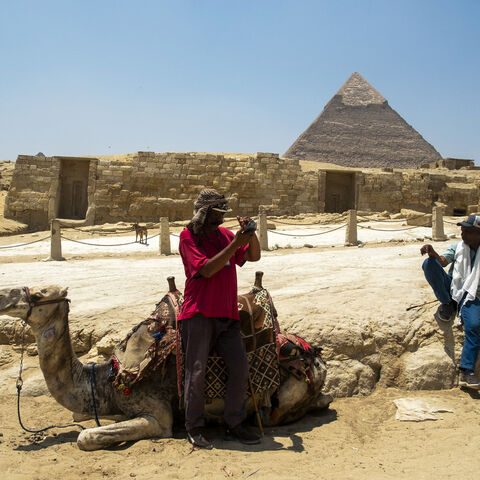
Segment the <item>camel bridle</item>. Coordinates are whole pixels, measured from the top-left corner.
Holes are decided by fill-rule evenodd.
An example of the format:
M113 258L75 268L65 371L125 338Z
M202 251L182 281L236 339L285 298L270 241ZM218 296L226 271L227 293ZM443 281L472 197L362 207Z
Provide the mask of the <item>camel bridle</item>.
M67 302L67 308L70 301L68 298L64 297L54 299L46 300L34 300L31 295L29 288L25 286L21 289L24 291L27 303L29 305L29 309L26 316L25 321L28 320L32 312L33 308L39 306L43 305L59 303L63 302Z

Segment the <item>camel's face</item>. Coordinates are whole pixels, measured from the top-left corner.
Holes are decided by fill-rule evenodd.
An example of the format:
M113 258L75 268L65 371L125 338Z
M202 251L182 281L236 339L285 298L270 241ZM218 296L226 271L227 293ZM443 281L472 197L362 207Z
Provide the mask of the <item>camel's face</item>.
M0 290L0 314L8 315L26 320L27 315L30 308L25 291L19 287L14 289L6 289ZM49 300L65 299L68 290L57 286L50 286L48 287L32 287L30 290L30 298L33 303ZM58 307L56 302L51 304L34 306L31 311L28 322L32 326L40 326L54 309Z

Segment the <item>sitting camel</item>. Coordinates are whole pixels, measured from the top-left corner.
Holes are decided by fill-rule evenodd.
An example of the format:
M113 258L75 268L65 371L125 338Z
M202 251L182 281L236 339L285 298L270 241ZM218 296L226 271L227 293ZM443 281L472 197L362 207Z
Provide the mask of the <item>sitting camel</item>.
M36 338L40 364L50 393L64 407L77 414L105 416L122 415L128 420L84 430L78 435L77 444L81 450L93 450L105 448L123 442L153 437L171 438L174 416L182 413L178 410L177 373L175 355L169 355L163 367L155 370L138 382L128 395L114 387L111 377L111 361L95 364L84 364L76 357L71 344L68 319L69 305L67 290L58 286L6 289L0 291L0 313L20 318L30 326ZM311 385L307 385L306 380L283 371L278 390L278 414L267 421L266 425L275 425L283 422L296 420L311 410L328 407L332 397L320 394L326 375L326 368L321 360L314 360L311 370ZM221 412L222 405L219 401L206 404L206 414L215 417ZM250 400L247 404L247 412L254 413L253 405Z

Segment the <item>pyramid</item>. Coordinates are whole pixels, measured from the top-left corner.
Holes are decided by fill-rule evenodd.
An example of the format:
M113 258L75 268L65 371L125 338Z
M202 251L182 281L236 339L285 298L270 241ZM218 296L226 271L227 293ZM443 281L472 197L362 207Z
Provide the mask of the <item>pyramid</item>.
M314 121L297 139L283 156L289 158L330 163L350 167L385 167L410 168L441 159L441 155L413 128L394 110L389 106L387 100L356 71L350 77L327 104L321 113Z

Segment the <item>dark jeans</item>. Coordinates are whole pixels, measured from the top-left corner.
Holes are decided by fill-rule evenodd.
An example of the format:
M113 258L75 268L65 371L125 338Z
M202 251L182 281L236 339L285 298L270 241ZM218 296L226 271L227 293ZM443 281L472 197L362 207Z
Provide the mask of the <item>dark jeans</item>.
M464 325L465 339L462 351L460 363L460 368L466 370L474 370L476 361L480 350L480 300L476 297L474 300L465 302L462 300L459 305L460 314ZM452 300L450 293L450 288L452 277L448 275L440 264L436 259L429 257L424 262L422 267L424 271L426 279L431 286L434 292L436 297L441 303L446 304Z
M245 403L248 381L248 363L244 345L240 332L240 321L227 318L209 318L198 314L191 318L181 320L181 328L182 344L185 357L185 424L187 431L204 426L205 390L205 375L208 356L213 348L223 359L227 368L228 378L226 388L224 415L225 423L231 427L235 427L246 418Z

